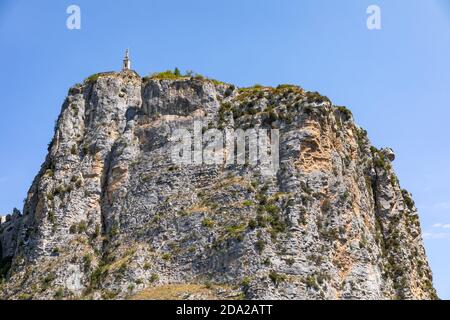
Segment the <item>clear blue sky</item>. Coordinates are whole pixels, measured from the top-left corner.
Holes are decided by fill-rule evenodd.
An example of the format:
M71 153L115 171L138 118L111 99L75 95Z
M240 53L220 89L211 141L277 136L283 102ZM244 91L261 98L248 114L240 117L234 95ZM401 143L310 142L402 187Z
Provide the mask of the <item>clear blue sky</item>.
M125 47L131 49L133 68L141 74L178 67L182 70L191 69L208 76L239 85L295 83L309 90L317 90L331 98L335 103L348 106L353 112L358 123L368 130L371 140L377 147L390 146L397 152L395 166L403 187L411 191L419 208L427 251L435 277L435 283L441 298L450 298L450 124L450 6L447 0L321 0L263 1L259 0L125 1L46 0L40 1L0 0L0 151L0 213L6 214L14 207L22 208L22 201L44 158L60 108L69 87L96 72L120 69ZM369 31L366 27L366 8L371 4L378 4L382 11L382 31ZM66 9L71 3L81 6L82 19L81 30L67 30L66 25Z

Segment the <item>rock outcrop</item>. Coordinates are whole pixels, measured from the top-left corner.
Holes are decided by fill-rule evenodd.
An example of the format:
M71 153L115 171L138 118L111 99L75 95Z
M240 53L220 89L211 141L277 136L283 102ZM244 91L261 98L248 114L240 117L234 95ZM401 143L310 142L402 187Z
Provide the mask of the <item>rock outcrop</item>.
M117 298L167 298L167 292L176 292L180 298L293 299L435 299L436 295L422 241L418 213L410 194L401 188L391 165L396 156L391 149L379 150L371 146L365 131L356 125L349 110L334 105L325 97L288 84L273 88L256 86L244 89L199 77L141 77L132 71L99 74L70 89L62 108L46 158L28 193L22 213L16 212L0 225L3 281L0 296L4 299ZM174 143L170 136L175 129L192 127L195 120L202 121L204 128L275 128L280 130L280 168L275 176L263 175L259 166L239 165L182 165L172 163L170 153Z

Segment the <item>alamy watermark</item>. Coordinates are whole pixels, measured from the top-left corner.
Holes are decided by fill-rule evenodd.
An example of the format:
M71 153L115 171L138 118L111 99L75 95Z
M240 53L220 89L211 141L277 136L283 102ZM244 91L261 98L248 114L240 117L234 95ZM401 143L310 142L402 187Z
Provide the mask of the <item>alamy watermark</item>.
M67 7L66 12L69 15L66 21L66 27L70 30L80 30L81 28L81 10L79 6L77 5L71 5Z
M367 8L366 12L369 16L367 19L367 28L370 30L381 30L382 27L381 22L381 8L377 5L371 5Z
M66 27L70 30L81 30L81 10L79 6L72 4L67 7L66 12L69 15L66 20ZM380 6L372 4L373 5L368 6L366 12L369 16L367 18L366 25L369 30L381 30L382 27L381 22L381 10Z
M185 165L224 165L228 166L235 165L245 165L258 167L263 175L276 175L279 168L279 129L273 129L269 130L260 128L240 129L235 130L231 129L217 130L219 129L211 129L203 131L203 123L200 121L194 121L192 130L182 128L174 130L170 139L174 144L171 150L171 159L174 164Z

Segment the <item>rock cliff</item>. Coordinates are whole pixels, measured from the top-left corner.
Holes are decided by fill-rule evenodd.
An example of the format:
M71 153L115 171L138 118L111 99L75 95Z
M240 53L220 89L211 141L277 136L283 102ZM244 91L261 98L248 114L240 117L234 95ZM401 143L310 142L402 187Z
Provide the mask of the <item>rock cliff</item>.
M391 149L377 149L371 146L365 131L356 125L349 110L332 104L328 98L288 84L273 88L257 86L243 89L213 80L163 74L142 78L133 71L98 74L71 88L62 108L44 164L29 189L22 213L16 211L0 224L1 278L0 299L120 299L125 298L148 299L168 298L203 299L436 299L432 277L422 243L418 213L410 194L401 188L391 164L396 157ZM191 128L195 120L202 121L204 128L277 128L280 133L280 166L276 176L264 175L258 166L240 165L179 165L171 162L172 132L178 128Z

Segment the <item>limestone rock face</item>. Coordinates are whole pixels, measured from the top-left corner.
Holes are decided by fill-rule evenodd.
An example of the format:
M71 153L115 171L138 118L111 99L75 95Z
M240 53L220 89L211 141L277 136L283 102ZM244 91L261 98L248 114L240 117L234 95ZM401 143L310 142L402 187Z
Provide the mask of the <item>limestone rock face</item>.
M22 217L20 211L16 209L14 209L13 213L4 217L0 217L0 245L1 250L0 251L2 260L10 260L14 255L15 249L17 245L17 239L19 228L20 222Z
M294 86L283 85L276 88L257 87L244 89L206 79L182 77L176 79L142 78L132 71L99 74L70 89L57 123L47 158L29 190L22 214L17 212L0 224L0 237L3 281L0 298L17 299L90 298L94 299L149 298L169 298L166 292L175 292L180 298L318 299L435 299L436 295L422 240L418 214L410 193L401 189L391 164L396 157L391 149L378 150L371 146L365 131L356 125L350 112L346 108L333 105L327 98ZM176 128L193 129L193 121L202 121L204 128L275 128L280 130L280 166L276 176L263 175L259 166L239 165L182 165L172 163L170 155L175 142L170 138Z

